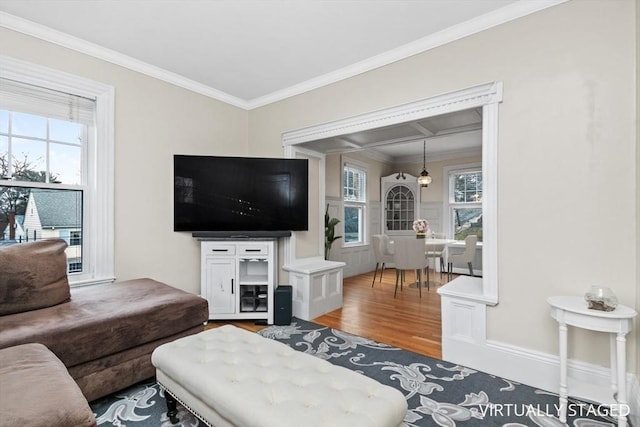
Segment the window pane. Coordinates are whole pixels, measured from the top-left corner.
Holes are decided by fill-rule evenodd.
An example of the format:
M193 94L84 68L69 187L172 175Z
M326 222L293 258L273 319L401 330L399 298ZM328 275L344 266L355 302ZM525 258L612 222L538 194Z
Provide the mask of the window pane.
M57 141L78 144L82 144L83 124L53 119L50 119L50 139Z
M9 178L8 171L8 137L4 136L0 136L0 179Z
M475 174L467 174L465 177L465 181L466 189L467 191L476 189L476 183Z
M12 133L15 135L25 136L41 138L46 138L47 134L47 120L46 118L29 114L15 112L13 113L12 128Z
M349 174L347 169L345 168L343 172L343 199L345 199L346 200L348 195L349 181Z
M4 238L4 235L8 235L10 232L10 228L6 225L10 223L13 224L15 223L13 215L24 216L29 194L29 189L17 187L0 186L0 232L0 239Z
M362 229L361 225L362 223L362 208L356 207L345 207L344 212L345 226L344 224L345 232L345 243L351 243L364 241L361 237Z
M12 143L12 156L13 176L16 180L36 182L46 182L46 142L40 141L17 138L13 138Z
M0 110L0 133L8 133L9 112L5 110Z
M366 172L362 170L357 169L347 166L345 166L343 170L343 197L345 201L355 201L366 202Z
M456 174L454 176L454 184L453 201L457 203L474 203L482 201L482 171L477 171L475 172Z
M82 271L82 206L83 202L82 191L76 190L56 190L0 186L0 245L19 243L52 238L63 238L69 246L65 252L70 266L69 272L75 272Z
M50 143L50 182L57 182L67 184L82 184L81 173L81 147L62 144Z
M465 201L470 203L481 202L482 200L482 191L480 190L477 191L473 190L475 191L470 191L466 192L466 194Z
M456 175L454 178L454 202L464 202L465 198L465 191L466 187L465 182L464 175Z
M364 201L366 190L364 187L364 175L361 171L357 175L357 179L355 183L355 190L356 190L355 194L356 200L360 201Z
M483 228L482 227L482 208L454 208L453 211L454 233L454 239L459 240L464 240L467 235L478 235L478 241L482 241Z

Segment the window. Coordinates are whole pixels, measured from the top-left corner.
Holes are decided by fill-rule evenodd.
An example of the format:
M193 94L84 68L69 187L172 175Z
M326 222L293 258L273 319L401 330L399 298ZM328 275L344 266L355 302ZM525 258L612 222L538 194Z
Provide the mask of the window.
M83 228L83 196L87 189L83 172L86 168L85 153L95 133L91 131L94 121L95 101L61 92L0 78L0 175L7 183L0 186L0 223L4 224L0 239L5 244L19 243L60 237L70 244L70 235L81 233ZM83 259L81 246L67 250L68 259L74 259L73 267L69 261L69 273L83 272Z
M344 212L344 246L365 244L365 225L366 199L366 169L364 165L354 163L350 161L344 162L343 175L343 190Z
M67 254L69 279L72 284L107 282L113 279L113 88L78 77L0 55L0 245L14 244L50 238L62 238L68 243Z
M451 215L451 233L456 240L464 240L467 235L478 235L478 241L482 241L483 234L482 221L483 214L482 209L482 196L483 192L482 183L482 170L474 169L472 170L454 170L450 172L449 179L449 204Z

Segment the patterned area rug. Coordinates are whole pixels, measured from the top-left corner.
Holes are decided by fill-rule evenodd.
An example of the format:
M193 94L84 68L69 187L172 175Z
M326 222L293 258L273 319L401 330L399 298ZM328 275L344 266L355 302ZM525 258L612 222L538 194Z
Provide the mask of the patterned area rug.
M364 374L401 391L406 397L409 409L404 420L405 427L432 426L499 426L508 427L531 426L553 427L560 426L588 427L613 426L616 422L609 414L607 408L571 399L568 410L568 424L561 423L558 418L558 396L554 394L464 367L451 364L327 327L294 318L292 324L287 326L271 326L259 332L263 336L283 342L296 349ZM163 392L154 381L140 384L115 394L90 403L100 426L167 427L174 425L167 419ZM204 426L205 425L183 408L179 407L180 427Z

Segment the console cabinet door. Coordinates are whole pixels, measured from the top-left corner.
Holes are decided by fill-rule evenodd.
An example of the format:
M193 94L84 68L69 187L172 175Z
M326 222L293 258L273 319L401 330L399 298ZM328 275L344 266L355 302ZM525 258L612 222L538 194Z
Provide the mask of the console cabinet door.
M236 293L238 290L236 280L236 263L234 258L229 259L208 257L206 259L206 275L205 286L206 298L208 301L210 315L217 314L232 314L236 312Z

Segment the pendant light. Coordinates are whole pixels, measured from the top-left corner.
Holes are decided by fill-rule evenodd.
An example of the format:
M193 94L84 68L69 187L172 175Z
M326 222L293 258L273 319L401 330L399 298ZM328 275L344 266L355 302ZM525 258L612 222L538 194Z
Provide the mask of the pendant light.
M420 185L420 187L425 188L432 182L432 178L430 177L428 172L426 169L426 141L427 140L423 141L423 168L421 173L417 180Z

